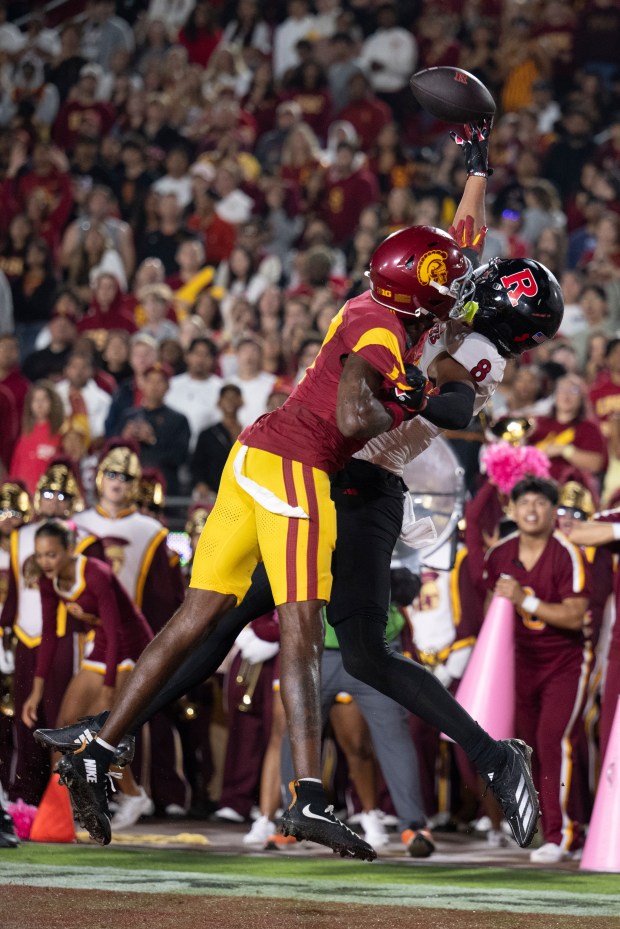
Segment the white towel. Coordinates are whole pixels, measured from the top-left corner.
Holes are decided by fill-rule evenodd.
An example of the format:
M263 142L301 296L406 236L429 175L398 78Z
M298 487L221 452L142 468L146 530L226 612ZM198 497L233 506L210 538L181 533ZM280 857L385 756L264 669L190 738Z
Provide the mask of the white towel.
M308 515L301 506L294 507L277 497L274 493L243 474L243 466L248 450L247 446L242 445L239 450L233 462L233 471L238 484L247 493L258 503L272 513L292 518L309 519Z

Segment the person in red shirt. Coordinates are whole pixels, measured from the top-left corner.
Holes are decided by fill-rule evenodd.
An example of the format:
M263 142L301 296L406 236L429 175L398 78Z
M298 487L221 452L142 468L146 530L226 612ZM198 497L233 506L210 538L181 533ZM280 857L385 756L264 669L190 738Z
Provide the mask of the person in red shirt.
M555 529L559 488L554 482L544 478L526 477L512 488L511 498L517 531L490 549L486 557L486 582L489 591L512 602L515 609L516 727L521 737L535 747L534 778L540 790L542 821L545 844L531 853L531 860L540 863L554 863L564 859L581 846L583 837L570 807L570 786L581 730L581 718L593 656L587 613L590 590L589 568L580 550Z
M60 242L60 236L69 219L73 206L73 196L68 163L63 153L46 141L37 140L29 160L24 142L18 139L14 143L6 176L0 188L0 196L2 204L2 229L6 230L12 218L18 214L28 212L27 207L32 198L38 198L40 206L36 230L37 236L44 238L54 253Z
M338 145L335 163L327 171L325 177L321 214L332 230L334 246L341 247L346 245L354 234L360 214L364 208L378 201L380 197L377 181L365 165L355 165L356 148L347 141L341 141Z
M391 108L373 93L371 84L367 76L362 71L355 71L348 82L349 103L338 114L338 119L350 122L354 127L360 140L360 148L367 153L372 149L381 130L393 120L393 116Z
M190 170L193 195L193 208L185 222L187 229L202 236L205 249L205 265L217 265L228 258L235 244L237 234L235 226L218 216L215 210L215 205L220 198L211 186L215 177L215 170L208 162L196 162Z
M104 349L109 329L121 329L132 334L138 330L133 314L127 307L118 277L113 271L109 271L102 267L94 272L91 282L93 289L93 299L86 312L78 323L78 331L81 335L85 335L94 342L95 346L100 352Z
M114 124L116 115L114 106L110 103L97 99L99 81L103 74L101 67L93 62L83 65L79 72L79 77L67 101L62 104L53 127L54 142L64 151L72 153L77 140L83 134L96 138L102 138L106 136Z
M22 433L16 443L11 462L11 473L18 475L25 483L29 492L34 493L38 481L52 458L59 452L61 445L61 436L60 431L64 418L64 411L61 399L50 382L42 380L33 383L26 398Z
M551 460L551 477L563 484L565 472L577 469L593 477L605 470L607 459L606 441L597 423L588 417L586 412L587 388L580 378L574 375L568 375L557 382L554 395L554 405L550 415L537 417L535 429L528 437L527 443L541 449Z
M206 0L198 0L187 21L179 33L177 42L187 50L189 63L206 67L213 52L222 38L222 31L216 26L216 14L211 3Z
M19 365L19 343L17 337L11 333L0 334L0 385L11 394L15 402L18 418L22 419L26 395L30 386L29 380L21 373Z

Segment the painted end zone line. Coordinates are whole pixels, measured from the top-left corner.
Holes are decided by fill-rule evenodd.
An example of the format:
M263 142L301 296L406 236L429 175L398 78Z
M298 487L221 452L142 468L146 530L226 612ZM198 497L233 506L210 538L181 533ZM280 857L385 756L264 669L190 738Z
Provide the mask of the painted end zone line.
M129 870L101 867L90 873L73 866L28 865L26 874L24 866L3 862L0 866L0 886L24 886L129 892L181 894L242 897L250 895L273 899L294 897L298 900L376 905L408 905L418 908L437 908L469 911L474 910L583 916L617 916L620 912L620 895L569 893L565 891L515 890L493 888L464 890L460 887L446 885L400 884L365 885L309 879L277 879L253 878L240 874L214 875L177 871Z

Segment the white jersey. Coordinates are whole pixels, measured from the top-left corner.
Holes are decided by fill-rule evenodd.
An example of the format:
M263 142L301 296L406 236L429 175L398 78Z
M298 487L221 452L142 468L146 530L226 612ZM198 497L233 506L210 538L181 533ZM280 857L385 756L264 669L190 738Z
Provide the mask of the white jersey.
M116 518L112 518L99 508L91 508L74 516L74 521L78 527L86 529L100 538L106 557L114 572L136 605L141 607L145 583L153 558L158 547L167 536L167 530L155 519L132 510L126 511Z
M432 364L439 355L447 353L473 376L475 383L474 415L478 413L492 396L503 375L506 363L490 340L454 319L444 323L438 322L428 333L418 365L419 369L427 376ZM395 474L402 476L405 465L420 454L443 430L421 417L417 416L395 429L370 439L354 457L369 461Z

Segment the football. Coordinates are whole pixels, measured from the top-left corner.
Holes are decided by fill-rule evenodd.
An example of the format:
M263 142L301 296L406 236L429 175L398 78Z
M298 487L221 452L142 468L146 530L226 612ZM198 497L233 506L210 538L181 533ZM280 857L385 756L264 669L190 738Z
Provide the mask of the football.
M444 66L424 69L417 72L410 79L410 86L414 96L423 109L438 118L448 122L459 123L476 122L483 119L492 117L496 109L496 104L488 88L471 73L455 67Z

